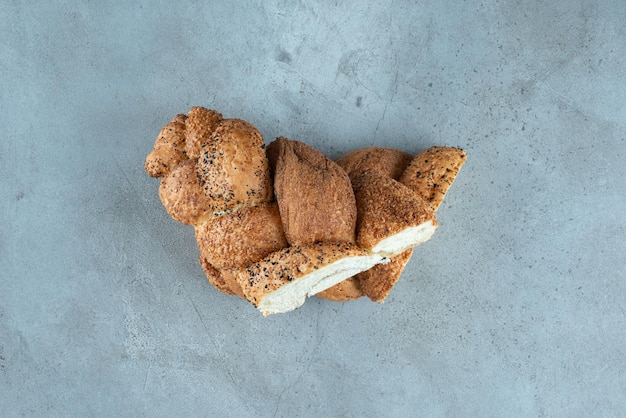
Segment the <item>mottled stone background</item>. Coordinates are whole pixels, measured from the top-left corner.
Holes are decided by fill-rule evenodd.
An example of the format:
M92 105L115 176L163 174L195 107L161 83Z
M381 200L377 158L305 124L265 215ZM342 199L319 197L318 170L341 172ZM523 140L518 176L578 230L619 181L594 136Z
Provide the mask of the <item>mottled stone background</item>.
M114 2L77 1L35 2L8 0L0 5L0 408L3 416L199 416L266 417L551 416L626 416L626 24L626 4L622 1L554 1L350 2L346 1ZM243 301L216 292L201 274L192 229L169 219L157 196L158 182L144 174L143 161L161 127L176 113L186 112L193 105L204 105L256 124L268 142L280 135L305 141L333 157L370 145L395 147L414 154L434 144L465 147L470 156L439 212L440 227L433 239L417 249L404 274L383 306L362 300L342 305L313 298L296 312L265 318Z

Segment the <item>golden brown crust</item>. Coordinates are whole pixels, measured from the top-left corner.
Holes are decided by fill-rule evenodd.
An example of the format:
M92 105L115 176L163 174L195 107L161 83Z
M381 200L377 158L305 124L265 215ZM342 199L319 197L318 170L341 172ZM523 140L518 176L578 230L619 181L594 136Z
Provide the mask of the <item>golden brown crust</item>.
M251 124L245 121L237 119L223 119L215 131L211 141L203 143L196 169L200 183L206 196L214 201L217 209L224 211L232 211L248 206L252 206L272 200L272 184L269 173L269 165L265 152L265 147L261 133Z
M174 120L165 125L161 130L155 141L153 149L146 158L144 166L146 171L150 176L158 178L168 175L178 164L187 159L185 148L185 124L178 121L175 117Z
M359 283L360 287L364 294L368 296L373 302L383 302L393 287L399 279L406 265L412 256L413 248L411 248L391 258L389 264L379 264L366 271L360 273L355 276Z
M198 247L203 258L207 259L213 266L219 270L245 267L264 258L271 253L287 246L277 206L275 203L265 203L258 206L242 209L233 213L215 217L208 221L196 226L195 233Z
M345 302L357 299L365 295L364 294L357 278L353 276L323 291L316 294L320 298L336 302Z
M413 158L411 154L396 149L380 147L369 147L355 150L343 156L336 161L350 176L360 174L368 170L372 170L384 176L398 180Z
M357 176L352 177L352 183L356 197L358 213L357 226L357 245L367 249L372 249L381 241L404 230L409 227L420 225L429 221L437 225L433 209L421 198L414 193L407 187L397 181L369 170Z
M400 182L407 186L431 204L434 210L438 208L442 202L445 195L466 160L467 155L465 151L459 148L439 146L435 146L424 151L415 156L401 177Z
M319 269L343 258L371 255L368 251L348 243L316 243L300 246L293 246L274 252L262 260L250 265L238 275L237 279L241 286L246 297L253 305L257 306L263 297L289 283L299 279Z
M211 200L206 198L202 189L198 183L195 170L196 161L191 159L183 162L174 168L174 170L167 176L162 178L159 189L159 197L169 215L176 220L185 224L195 224L213 215L213 209Z
M204 258L200 255L199 260L200 264L209 282L217 289L222 292L230 295L234 294L230 287L226 282L222 274Z
M281 137L272 142L268 147L268 154L275 165L274 189L287 240L291 245L304 245L317 242L355 242L356 204L349 177L341 167L317 150L301 142Z
M198 158L203 143L211 141L213 133L222 119L222 115L214 110L210 110L203 107L192 107L188 113L186 120L186 143L185 150L189 158Z

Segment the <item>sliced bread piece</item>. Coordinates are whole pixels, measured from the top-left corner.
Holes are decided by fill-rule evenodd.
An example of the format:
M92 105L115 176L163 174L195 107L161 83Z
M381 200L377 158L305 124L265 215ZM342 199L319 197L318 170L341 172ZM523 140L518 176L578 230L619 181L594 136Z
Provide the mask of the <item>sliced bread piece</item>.
M351 178L356 198L358 214L357 223L357 245L388 257L392 257L401 253L430 239L438 225L432 209L427 203L404 185L388 177L383 176L371 170Z
M301 306L305 301L307 297L323 291L344 280L379 263L388 262L384 257L348 243L317 243L301 246L292 246L273 253L264 259L249 266L236 277L247 299L265 315L288 312Z

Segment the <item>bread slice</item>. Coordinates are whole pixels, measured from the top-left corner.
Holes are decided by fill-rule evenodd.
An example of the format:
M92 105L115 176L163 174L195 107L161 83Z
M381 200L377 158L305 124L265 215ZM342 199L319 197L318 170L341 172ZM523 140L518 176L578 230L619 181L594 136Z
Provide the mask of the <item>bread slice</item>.
M288 312L301 306L305 301L307 297L323 291L344 280L379 263L387 262L387 258L347 243L316 243L302 246L292 246L273 253L264 259L249 266L236 277L239 282L247 299L265 315Z
M245 207L271 201L273 197L268 161L265 152L265 146L261 133L251 124L245 121L237 119L224 119L219 124L210 141L203 143L197 163L196 170L200 184L203 188L206 196L214 201L217 209L226 213Z
M360 174L368 170L372 170L382 175L396 180L399 179L413 158L411 154L393 148L375 147L367 147L369 148L357 149L347 154L336 160L337 164L343 168L350 176Z
M211 141L214 132L223 118L221 114L214 110L210 110L204 107L196 106L189 110L186 121L186 139L185 150L189 158L198 158L203 144Z
M445 195L452 184L460 169L466 161L467 155L465 151L459 148L440 146L435 146L424 151L415 156L401 177L399 181L408 187L428 202L436 211L441 204Z
M177 115L174 119L164 126L159 133L153 147L153 150L147 155L144 166L147 173L152 177L159 178L167 175L179 164L188 158L185 151L185 146L186 142L185 135L185 119L184 115Z
M198 183L195 169L196 161L192 159L188 159L179 164L167 175L161 179L158 193L162 203L170 216L174 219L185 224L196 224L212 216L214 212L214 206L212 201L206 197L203 190Z
M301 142L279 137L268 146L269 159L274 171L274 189L287 240L292 245L303 245L319 242L344 242L355 243L356 203L349 177L341 167L314 148Z
M392 257L401 253L430 239L438 225L432 209L426 202L401 183L369 170L351 179L356 198L358 214L357 223L357 245L388 257Z

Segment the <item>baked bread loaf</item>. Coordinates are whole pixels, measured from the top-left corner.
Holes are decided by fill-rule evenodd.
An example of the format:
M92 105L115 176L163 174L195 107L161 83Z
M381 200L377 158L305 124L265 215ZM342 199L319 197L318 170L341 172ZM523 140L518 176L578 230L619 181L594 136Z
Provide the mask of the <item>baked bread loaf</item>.
M466 157L462 150L446 147L435 147L415 156L391 148L371 147L354 151L334 162L319 151L302 142L279 137L266 148L261 134L251 123L238 119L224 119L220 113L201 107L192 107L187 115L178 114L159 132L152 151L146 157L145 167L147 174L161 179L159 196L167 212L175 220L194 227L199 253L199 263L209 282L221 292L246 299L265 315L286 312L301 306L308 296L315 295L334 301L349 301L366 295L373 301L382 302L399 278L413 251L413 247L429 239L437 227L435 212Z

